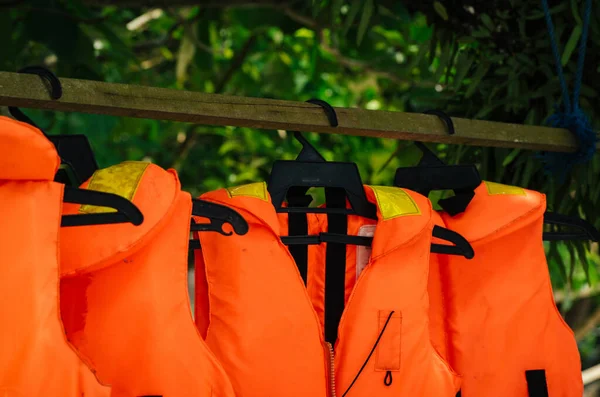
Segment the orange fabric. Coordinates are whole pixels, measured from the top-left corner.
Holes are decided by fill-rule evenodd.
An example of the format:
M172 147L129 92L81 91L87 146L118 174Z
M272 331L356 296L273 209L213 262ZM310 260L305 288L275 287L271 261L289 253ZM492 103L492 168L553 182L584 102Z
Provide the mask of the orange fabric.
M61 243L67 253L63 259L65 271L61 283L61 293L63 297L63 318L67 334L79 353L97 372L99 379L113 386L113 396L125 396L160 395L164 397L197 396L233 397L232 387L222 368L208 349L194 326L187 290L187 264L191 209L191 195L181 191L176 173L151 164L145 170L132 200L144 214L144 223L137 227L130 224L120 224L64 229L61 234ZM66 213L78 213L79 206L69 205L64 208Z
M330 352L325 343L322 321L317 309L323 307L320 286L314 288L314 295L307 292L291 255L278 236L286 235L287 225L276 213L269 199L230 194L222 189L201 196L205 199L236 209L248 222L251 230L245 235L225 237L214 233L200 233L204 271L196 273L198 278L206 277L207 290L197 290L196 306L209 311L202 314L208 326L206 341L229 374L237 394L244 397L263 396L332 396L335 388L339 397L347 390L371 351L387 317L394 312L375 352L347 396L443 396L454 397L459 388L460 380L434 350L429 340L427 282L432 209L427 199L413 192L407 192L421 210L421 215L392 218L385 220L380 206L370 260L355 283L356 271L347 270L346 279L351 292L339 326L339 335L334 354L334 383L330 379ZM324 278L323 246L309 251L309 283ZM321 215L309 215L309 230L313 233L320 232L317 225L326 226ZM349 221L349 231L374 221L356 217ZM384 385L385 371L392 371L394 382L389 386ZM365 187L370 202L377 203L374 191ZM357 256L348 252L356 247L352 247L347 250L347 264Z
M449 267L448 260L449 255L431 253L430 258L430 274L428 280L428 290L430 298L429 312L431 340L433 345L443 358L449 363L453 362L449 355L451 351L449 336L447 331L448 327L447 323L448 319L447 314L447 284L441 281L447 279L447 271ZM434 224L440 226L445 227L444 223L440 215L436 212L433 213ZM440 241L434 238L432 242L440 244L449 244L445 241Z
M510 397L528 397L525 370L545 369L550 396L563 397L580 397L583 392L579 354L574 336L555 306L542 240L543 216L545 209L545 196L531 190L498 189L494 192L484 183L476 189L476 195L465 212L454 217L444 213L442 217L447 227L460 233L469 240L475 251L475 259L469 260L455 256L447 257L447 262L439 267L440 273L433 272L431 277L438 277L445 288L438 292L445 303L446 328L449 338L449 361L463 377L462 396ZM431 296L437 293L430 289Z
M60 320L58 295L59 287L58 237L60 225L63 185L52 181L60 161L54 147L40 131L26 124L0 116L0 205L2 212L0 235L0 318L2 322L0 334L0 395L10 397L80 397L107 397L111 389L99 384L90 370L79 358L67 343Z

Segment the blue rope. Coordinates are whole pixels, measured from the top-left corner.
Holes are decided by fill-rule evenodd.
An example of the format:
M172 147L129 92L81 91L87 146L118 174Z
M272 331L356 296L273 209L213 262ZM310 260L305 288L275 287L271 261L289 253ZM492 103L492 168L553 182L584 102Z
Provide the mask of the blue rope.
M585 6L582 34L580 39L577 66L572 101L570 97L566 80L564 74L554 29L547 0L541 0L546 22L553 55L562 93L562 109L556 106L554 114L547 119L547 124L554 127L567 129L573 133L578 143L578 150L573 153L567 153L545 152L541 154L547 172L556 175L562 180L574 165L589 161L595 153L596 137L589 119L580 108L579 100L583 75L592 4L592 0L587 0Z

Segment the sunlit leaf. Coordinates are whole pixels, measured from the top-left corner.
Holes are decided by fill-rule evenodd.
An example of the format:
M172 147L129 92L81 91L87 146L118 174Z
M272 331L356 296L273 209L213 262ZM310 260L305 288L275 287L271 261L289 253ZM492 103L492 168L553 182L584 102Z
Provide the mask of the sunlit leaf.
M343 30L343 34L346 35L354 22L358 13L360 10L362 5L362 1L360 0L352 0L350 4L350 7L348 13L344 22Z
M184 35L181 41L177 58L176 69L176 77L177 81L180 85L184 84L187 79L188 73L188 67L193 59L196 49L192 39L188 35Z
M489 15L484 13L480 17L487 29L493 32L496 30L496 26L492 20Z
M468 88L465 94L465 98L470 98L475 92L478 86L489 69L490 65L486 62L481 62L478 66L468 86Z
M464 79L469 71L474 60L465 52L461 52L458 57L456 64L456 71L454 77L454 83L455 89L459 89L462 84Z
M445 21L449 20L448 19L448 15L447 11L445 7L442 3L438 1L434 1L433 6L437 14Z
M357 43L359 46L369 25L370 20L373 13L374 7L373 0L366 0L364 5L363 10L358 29L357 38Z
M575 25L569 39L566 44L561 58L561 62L563 66L567 64L571 56L577 45L582 33L582 25Z

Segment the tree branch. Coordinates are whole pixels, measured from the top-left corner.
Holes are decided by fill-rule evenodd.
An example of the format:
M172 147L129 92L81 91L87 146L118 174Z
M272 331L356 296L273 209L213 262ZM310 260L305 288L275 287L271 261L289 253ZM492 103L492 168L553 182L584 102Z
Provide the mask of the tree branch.
M568 298L573 301L577 300L591 297L600 294L600 284L593 287L587 285L576 292L565 293L564 291L556 291L554 294L554 298L556 303L560 303Z
M600 324L600 305L592 314L592 315L587 318L583 325L574 330L575 337L577 341L580 341L592 331Z

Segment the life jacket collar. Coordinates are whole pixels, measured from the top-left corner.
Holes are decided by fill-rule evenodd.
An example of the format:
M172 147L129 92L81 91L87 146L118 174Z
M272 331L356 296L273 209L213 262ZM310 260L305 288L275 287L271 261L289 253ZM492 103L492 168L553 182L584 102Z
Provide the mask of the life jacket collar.
M143 223L138 226L127 223L65 228L61 229L62 241L78 241L77 246L61 244L62 275L90 272L118 262L145 245L152 237L167 221L175 206L177 194L182 194L178 178L175 170L165 170L149 162L128 161L120 164L96 171L92 177L82 185L82 188L117 194L133 202L140 210L144 217ZM64 204L64 214L88 214L115 211L109 208L85 205Z
M0 115L0 128L2 155L0 159L0 180L53 180L60 164L60 159L54 146L44 135L40 130L26 123L14 120Z
M376 205L378 221L373 238L371 259L374 259L389 253L421 233L424 229L433 227L431 222L432 208L427 198L409 190L395 187L375 186L364 185L365 192L368 200ZM279 221L265 182L260 182L231 188L221 189L202 196L203 199L230 206L240 212L252 227L252 224L262 225L278 237L282 235Z
M455 216L451 216L445 213L441 214L446 224L451 229L460 230L462 235L471 243L479 242L486 240L499 238L540 218L545 210L546 206L545 194L514 186L505 185L493 182L483 181L475 190L475 195L468 207L468 210Z

